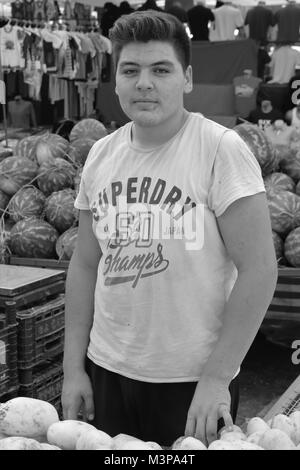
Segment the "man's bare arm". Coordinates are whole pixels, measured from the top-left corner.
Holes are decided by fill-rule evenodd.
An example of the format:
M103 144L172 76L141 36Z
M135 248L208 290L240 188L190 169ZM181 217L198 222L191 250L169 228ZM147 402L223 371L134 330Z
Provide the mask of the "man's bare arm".
M91 400L91 392L85 372L85 364L86 354L89 342L90 331L93 323L94 307L94 293L97 276L98 265L101 257L101 252L100 247L92 231L92 214L88 211L80 211L79 226L76 248L71 259L67 275L66 290L65 335L64 360L63 359L64 376L64 383L62 400L64 408L64 414L66 418L75 419L82 402L88 401L89 405L85 407L91 411L92 407ZM85 398L88 394L89 398Z
M277 266L272 237L270 219L265 194L261 193L253 196L242 198L234 202L218 219L219 228L226 248L238 271L238 278L223 311L223 323L219 339L202 372L189 412L185 434L194 435L204 441L212 442L216 437L218 419L223 416L220 412L220 407L228 413L230 405L228 386L250 347L259 328L272 298L276 286L277 276Z

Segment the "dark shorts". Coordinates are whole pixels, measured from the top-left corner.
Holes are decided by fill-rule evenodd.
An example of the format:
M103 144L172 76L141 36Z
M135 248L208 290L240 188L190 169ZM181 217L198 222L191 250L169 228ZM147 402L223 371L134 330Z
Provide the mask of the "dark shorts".
M197 382L175 383L150 383L131 379L109 371L95 364L87 358L87 372L91 380L94 393L95 419L91 424L112 436L122 433L131 435L145 441L154 441L163 446L171 446L176 439L184 434L188 410L193 397ZM231 398L231 414L234 422L236 418L239 399L239 377L237 376L231 383L229 387ZM224 424L221 419L218 424L220 429Z

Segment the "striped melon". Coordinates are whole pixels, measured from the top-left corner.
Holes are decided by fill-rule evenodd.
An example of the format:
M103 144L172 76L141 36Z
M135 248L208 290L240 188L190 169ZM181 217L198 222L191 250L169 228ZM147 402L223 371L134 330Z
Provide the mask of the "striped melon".
M75 196L75 191L71 189L66 189L52 193L47 199L45 205L45 217L48 222L56 228L58 232L63 233L68 229L74 224L76 219L75 214L74 206Z
M10 200L10 196L5 193L1 190L0 191L0 216L7 207Z
M297 150L291 150L286 157L282 159L280 163L280 167L283 172L287 174L297 182L300 178L300 151L299 149Z
M75 163L81 166L83 166L85 162L89 152L91 148L94 144L96 140L89 138L83 138L75 140L74 141L70 143L70 145L68 153L69 158Z
M69 146L69 142L60 135L56 134L49 133L40 138L36 143L36 158L39 165L46 161L50 159L57 158L64 158L68 152Z
M296 185L294 181L291 177L284 173L279 172L275 172L268 175L264 178L264 182L267 195L268 196L270 192L275 191L281 190L286 191L295 192Z
M38 168L37 164L25 157L13 156L4 159L0 164L0 189L6 193L11 195L15 194L18 189L26 184L30 183L33 179L37 176Z
M25 218L32 217L36 217L38 218L42 216L43 211L46 198L44 194L38 189L34 186L25 186L18 191L12 198L9 203L8 208L11 219L17 222Z
M32 135L19 140L15 148L15 153L16 155L21 157L25 157L33 161L36 161L36 143L41 137L41 135Z
M285 240L284 247L284 253L285 257L290 264L294 267L300 267L300 227L297 227L288 234Z
M238 125L234 127L234 129L246 143L258 161L262 171L263 176L264 176L273 172L278 168L279 160L279 154L274 147L271 141L267 138L266 134L255 125L244 123Z
M75 248L78 232L78 227L71 227L63 233L61 234L56 243L56 251L59 258L63 260L67 260L71 259L71 257Z
M279 262L283 256L283 241L282 239L276 232L272 231L273 240L276 256L277 262Z
M21 257L46 258L56 258L55 246L59 235L55 228L45 221L37 218L27 218L16 223L12 228L10 234L9 245L12 253Z
M270 214L272 229L281 235L285 235L293 229L300 226L300 197L292 192L286 191L279 191L271 193L268 199L268 203Z
M47 161L41 164L38 170L38 176L37 183L40 190L47 196L54 192L67 188L71 188L74 187L74 180L76 172L72 164L61 158L57 158L52 160Z
M87 118L80 121L72 128L70 135L70 141L72 142L75 140L83 138L89 138L94 140L98 140L107 135L108 132L104 125L99 121L91 118Z

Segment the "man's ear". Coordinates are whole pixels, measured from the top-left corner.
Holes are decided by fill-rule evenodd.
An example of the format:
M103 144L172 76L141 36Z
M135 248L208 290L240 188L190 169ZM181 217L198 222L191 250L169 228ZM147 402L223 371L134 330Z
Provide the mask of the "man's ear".
M193 88L193 80L192 67L193 66L189 65L186 70L185 73L185 78L184 93L187 94L191 92Z

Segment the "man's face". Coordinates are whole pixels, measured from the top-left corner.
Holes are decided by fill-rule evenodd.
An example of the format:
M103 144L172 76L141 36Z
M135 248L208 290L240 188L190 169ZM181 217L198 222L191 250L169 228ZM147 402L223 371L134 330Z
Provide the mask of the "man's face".
M180 62L176 55L173 45L167 42L157 41L150 41L146 43L134 42L127 45L121 51L116 74L116 91L122 108L126 115L138 125L145 127L157 126L165 123L183 110L183 94L192 91L192 71L190 65L185 72Z

